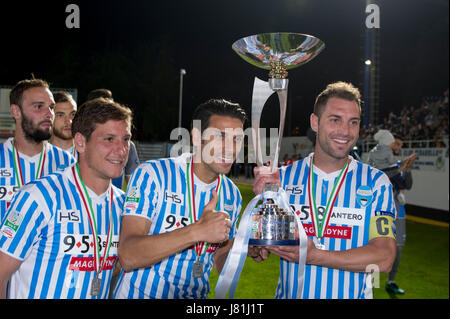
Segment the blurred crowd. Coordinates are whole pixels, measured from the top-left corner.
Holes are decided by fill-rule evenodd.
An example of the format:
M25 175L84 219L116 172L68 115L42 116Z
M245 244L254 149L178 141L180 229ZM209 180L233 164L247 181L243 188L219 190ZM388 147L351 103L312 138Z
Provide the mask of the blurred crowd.
M373 135L380 129L386 129L393 133L404 141L421 141L414 144L418 144L410 147L440 147L438 148L449 147L445 143L446 139L448 142L449 128L449 111L448 96L449 90L447 89L442 96L436 97L428 97L424 98L420 106L404 106L399 114L391 111L383 120L383 122L377 125L370 124L368 127L362 126L360 132L360 142L373 142Z

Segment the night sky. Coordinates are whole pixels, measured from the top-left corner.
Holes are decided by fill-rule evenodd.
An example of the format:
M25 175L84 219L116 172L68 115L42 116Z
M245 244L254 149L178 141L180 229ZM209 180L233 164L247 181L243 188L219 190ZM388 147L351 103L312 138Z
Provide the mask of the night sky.
M36 77L47 79L53 87L78 88L78 104L82 103L90 90L103 87L111 89L116 100L130 106L135 112L135 138L148 141L167 141L171 130L178 125L179 70L185 68L183 103L183 126L187 128L193 109L199 104L210 98L224 98L240 103L250 112L253 80L255 76L267 81L267 71L258 69L243 60L230 48L234 41L249 35L268 32L294 32L312 34L326 43L326 49L309 63L290 72L290 81L285 136L297 124L305 133L315 97L328 83L339 80L350 81L363 91L365 1L351 0L311 0L172 1L114 0L104 1L69 1L19 2L2 6L0 13L1 39L0 85L13 85L19 80L30 77L32 71ZM404 105L419 106L423 96L441 96L448 87L448 60L449 0L385 0L378 2L381 12L381 58L380 65L381 115L391 110L399 112ZM267 105L262 118L262 126L278 126L278 101L274 95ZM65 8L71 2L80 6L80 29L67 29Z

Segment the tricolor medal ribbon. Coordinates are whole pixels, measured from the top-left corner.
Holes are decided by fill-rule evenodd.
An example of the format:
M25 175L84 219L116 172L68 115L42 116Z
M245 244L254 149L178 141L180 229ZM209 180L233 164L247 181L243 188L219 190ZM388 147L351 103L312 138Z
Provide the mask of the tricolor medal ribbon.
M193 155L188 163L187 161L186 176L186 184L188 193L189 215L191 224L195 223L198 219L195 202L194 174L193 171ZM200 261L200 257L207 251L208 243L202 242L197 242L195 246L196 261L194 262L193 269L193 274L194 278L199 278L203 276L203 265ZM218 196L220 196L221 189L222 187L223 176L224 175L220 174L217 180L217 184L215 190ZM217 210L219 206L220 198L219 198L215 209Z
M313 169L314 166L313 161L313 155L311 158L309 174L307 184L308 182L308 196L311 209L311 219L315 237L313 240L316 247L320 249L324 249L326 247L320 243L324 233L325 233L329 223L332 210L344 180L345 180L348 172L349 165L349 161L348 159L345 165L340 172L339 176L335 182L330 196L327 200L326 208L323 214L322 223L320 223L319 219L318 208L316 204L316 197L314 192L315 184Z
M110 198L110 217L108 227L107 237L104 256L100 260L100 251L97 240L98 236L97 224L94 211L92 207L92 203L85 185L81 178L78 163L71 167L73 173L76 186L82 200L83 205L88 214L89 222L93 237L94 259L94 267L96 274L91 286L91 296L98 296L100 292L101 279L100 275L102 271L102 267L108 257L112 241L112 230L113 218L112 214L113 208L113 193L112 184L110 184L109 192Z
M14 163L14 168L17 185L20 188L25 184L22 172L19 153L17 149L15 147L15 139L13 139L12 142L12 148ZM45 144L45 142L40 153L40 156L38 165L35 178L36 179L42 178L44 165L46 159Z

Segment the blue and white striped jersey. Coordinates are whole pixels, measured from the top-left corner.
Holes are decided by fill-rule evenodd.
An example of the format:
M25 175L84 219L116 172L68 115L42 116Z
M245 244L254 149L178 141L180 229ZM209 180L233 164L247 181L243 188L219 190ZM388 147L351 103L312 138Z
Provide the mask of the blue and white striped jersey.
M131 215L149 219L152 223L148 235L160 234L172 231L190 224L189 200L186 185L186 173L187 161L192 154L184 154L179 157L149 161L140 165L132 175L128 188L123 216ZM120 299L142 299L146 298L173 299L206 298L210 288L209 283L209 276L213 263L213 258L218 247L217 245L208 245L206 252L200 256L200 260L204 265L202 278L193 278L193 265L196 259L196 255L194 247L173 255L150 267L121 274L114 296ZM231 180L224 176L219 197L218 210L229 213L232 221L232 227L230 231L230 238L233 238L236 231L236 224L241 209L242 199L238 189ZM203 208L211 199L216 183L205 184L194 176L196 211L200 219Z
M350 157L351 160L346 178L343 183L331 213L329 224L320 243L325 245L325 249L331 251L342 251L367 245L369 240L369 225L372 217L382 212L395 216L396 212L393 196L392 186L387 176L379 170L357 161ZM317 299L321 298L332 299L363 299L372 298L372 290L368 285L367 273L358 273L306 264L303 294L302 299ZM291 205L301 220L307 236L314 236L314 229L312 225L307 183L312 154L306 158L296 162L289 166L280 168L280 176L283 188L287 193ZM339 171L327 175L314 165L315 195L318 208L319 220L323 219L323 213L335 181L338 177ZM293 280L298 274L298 263L289 262L280 258L280 276L276 294L276 298L295 298L297 280Z
M16 172L14 168L14 157L12 144L13 138L9 138L5 143L0 143L0 222L2 221L6 214L7 209L10 204L15 193L19 190L19 186L17 183ZM45 143L45 149L46 155L43 168L42 177L46 176L58 170L62 170L67 167L75 163L75 159L67 152L49 143ZM32 157L19 153L20 159L20 166L23 179L25 184L36 179L37 171L39 164L40 154Z
M22 187L13 200L0 232L0 251L22 261L20 268L11 277L8 290L8 298L33 299L66 299L107 298L113 270L117 260L117 252L120 227L120 219L126 194L113 186L113 202L111 215L111 203L109 190L99 197L92 191L88 190L95 216L98 233L97 239L100 249L100 259L104 257L109 223L112 215L112 243L100 276L102 280L101 291L99 297L92 297L90 293L92 279L95 275L94 262L93 236L87 212L77 189L71 167L62 171L34 181Z

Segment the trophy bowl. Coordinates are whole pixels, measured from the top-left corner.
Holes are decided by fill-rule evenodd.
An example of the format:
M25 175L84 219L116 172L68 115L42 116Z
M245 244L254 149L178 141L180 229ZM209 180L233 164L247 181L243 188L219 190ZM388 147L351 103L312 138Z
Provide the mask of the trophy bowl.
M318 55L325 47L325 44L319 39L310 35L298 33L263 33L242 38L233 43L232 48L239 56L249 63L262 69L271 70L273 62L282 62L286 67L286 71L300 66L308 62Z

